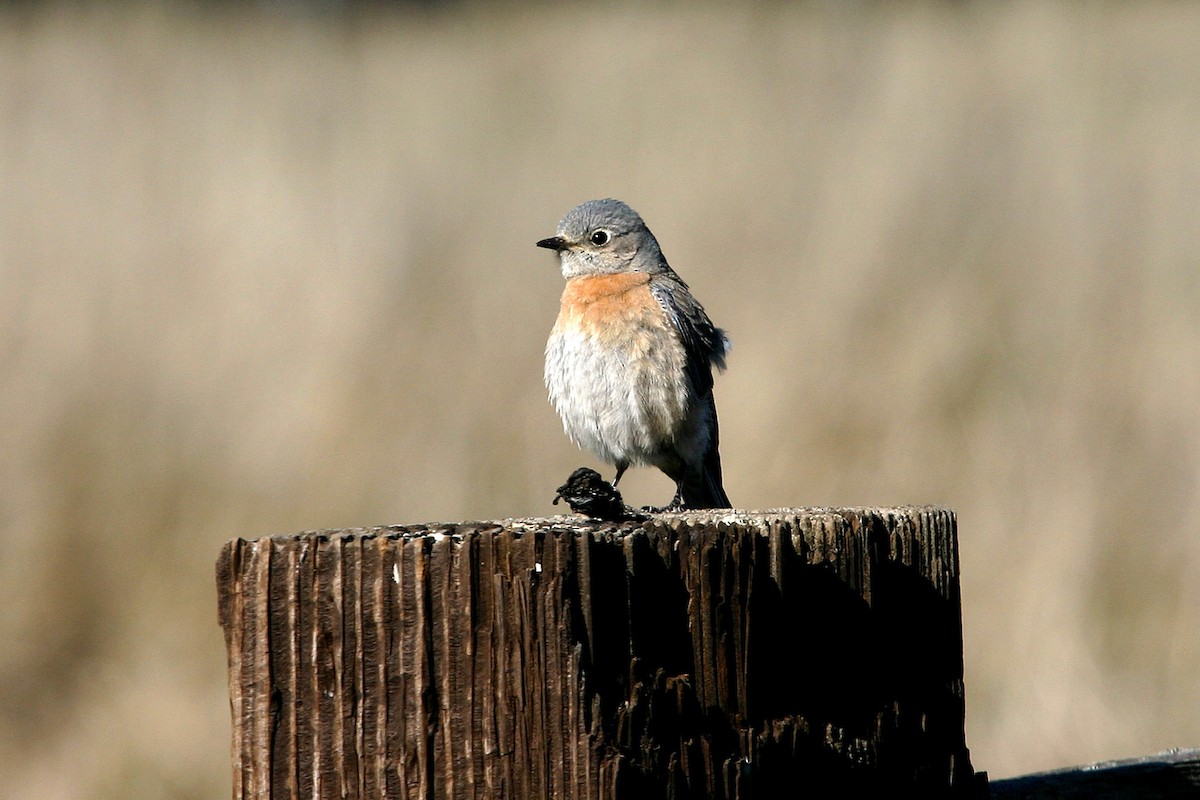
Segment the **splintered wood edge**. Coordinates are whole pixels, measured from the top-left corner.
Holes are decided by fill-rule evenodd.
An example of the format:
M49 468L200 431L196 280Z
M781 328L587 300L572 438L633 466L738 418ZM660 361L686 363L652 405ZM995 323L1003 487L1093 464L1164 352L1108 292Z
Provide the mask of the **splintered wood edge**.
M821 518L863 519L895 517L917 520L923 517L948 516L953 523L956 514L949 508L931 505L910 505L891 507L807 507L754 510L726 509L695 510L649 514L645 519L616 522L597 520L574 514L539 517L522 517L480 521L438 522L315 530L267 536L262 539L289 539L319 537L397 537L405 538L428 537L435 538L490 531L533 532L543 531L602 532L620 535L633 534L649 525L677 528L708 525L763 527L779 522ZM238 538L229 541L257 541Z

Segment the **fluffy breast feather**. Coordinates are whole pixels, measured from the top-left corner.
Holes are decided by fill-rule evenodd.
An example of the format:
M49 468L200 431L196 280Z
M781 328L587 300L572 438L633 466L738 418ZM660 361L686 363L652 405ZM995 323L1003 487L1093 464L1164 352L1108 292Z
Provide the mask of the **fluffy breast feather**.
M545 376L550 397L572 439L609 462L643 463L671 444L685 416L690 402L690 388L686 379L686 353L676 330L650 289L650 276L642 272L570 278L563 293L560 313L547 346Z

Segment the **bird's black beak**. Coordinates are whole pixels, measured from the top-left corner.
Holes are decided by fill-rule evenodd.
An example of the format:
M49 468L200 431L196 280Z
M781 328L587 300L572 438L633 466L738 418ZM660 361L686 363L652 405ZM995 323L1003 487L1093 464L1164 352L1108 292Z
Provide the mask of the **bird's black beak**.
M568 248L568 242L560 236L556 236L537 241L535 246L560 252Z

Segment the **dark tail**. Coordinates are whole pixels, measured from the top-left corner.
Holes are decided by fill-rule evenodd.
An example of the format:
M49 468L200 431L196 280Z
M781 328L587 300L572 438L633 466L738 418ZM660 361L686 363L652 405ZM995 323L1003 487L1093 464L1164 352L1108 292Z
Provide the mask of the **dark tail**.
M687 473L678 485L681 507L689 509L724 508L732 507L723 487L722 474L719 452L719 435L715 403L712 407L710 443L700 471Z
M680 486L681 507L688 509L732 508L731 504L723 488L719 455L714 447L706 457L703 472L685 479Z

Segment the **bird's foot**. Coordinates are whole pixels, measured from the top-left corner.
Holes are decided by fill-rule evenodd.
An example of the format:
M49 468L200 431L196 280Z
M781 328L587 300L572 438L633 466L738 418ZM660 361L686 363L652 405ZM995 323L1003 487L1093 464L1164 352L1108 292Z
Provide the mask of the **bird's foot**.
M671 513L683 511L687 509L682 500L681 494L678 490L669 505L658 507L646 506L641 509L646 513L654 514L663 513Z

